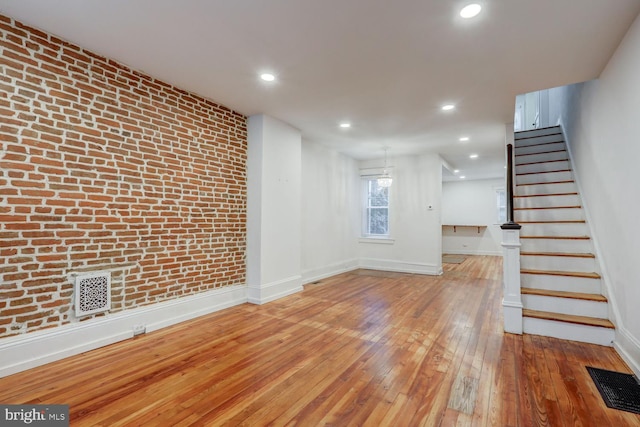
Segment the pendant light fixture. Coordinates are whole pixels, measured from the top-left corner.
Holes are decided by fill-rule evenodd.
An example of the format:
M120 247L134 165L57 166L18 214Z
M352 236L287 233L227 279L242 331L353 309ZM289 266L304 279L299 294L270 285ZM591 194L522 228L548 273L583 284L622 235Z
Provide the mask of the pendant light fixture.
M388 147L384 147L385 156L383 173L377 180L377 184L378 186L383 188L387 188L391 186L393 180L391 176L389 175L387 167L387 153Z

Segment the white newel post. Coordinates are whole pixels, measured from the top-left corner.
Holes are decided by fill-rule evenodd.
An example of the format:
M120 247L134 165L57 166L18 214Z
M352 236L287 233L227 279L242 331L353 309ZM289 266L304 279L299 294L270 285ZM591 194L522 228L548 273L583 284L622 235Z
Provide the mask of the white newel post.
M521 297L520 272L520 225L513 223L501 226L503 233L503 302L504 328L505 332L517 334L522 334L523 330L522 315L522 311L523 307Z

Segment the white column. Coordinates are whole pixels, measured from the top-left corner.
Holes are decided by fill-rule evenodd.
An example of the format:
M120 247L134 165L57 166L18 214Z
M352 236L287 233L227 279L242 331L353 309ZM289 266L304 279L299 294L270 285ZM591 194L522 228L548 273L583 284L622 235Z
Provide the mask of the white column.
M505 224L501 227L503 231L503 302L504 328L505 332L517 334L522 334L523 329L522 316L522 311L523 307L521 297L520 270L520 225L511 223L513 224Z
M250 116L248 120L247 221L247 275L248 299L250 303L262 304L302 290L301 259L301 135L298 130L274 118L264 115Z

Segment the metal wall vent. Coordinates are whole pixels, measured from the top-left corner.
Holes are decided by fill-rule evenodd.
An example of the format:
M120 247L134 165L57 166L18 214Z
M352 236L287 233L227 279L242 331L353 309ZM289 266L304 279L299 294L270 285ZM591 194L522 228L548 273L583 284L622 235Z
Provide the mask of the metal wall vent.
M75 313L77 317L80 317L108 311L111 305L111 272L92 272L76 276L75 283Z

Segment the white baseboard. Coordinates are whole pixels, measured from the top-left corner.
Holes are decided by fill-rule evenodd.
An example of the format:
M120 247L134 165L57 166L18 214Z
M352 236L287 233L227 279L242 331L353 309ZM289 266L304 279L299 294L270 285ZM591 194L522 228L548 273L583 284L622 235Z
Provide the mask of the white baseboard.
M495 251L473 250L463 250L455 249L447 250L443 249L442 252L443 254L464 255L478 255L499 256L503 256L503 251Z
M522 335L523 331L523 320L522 311L523 307L522 303L510 301L505 301L503 298L502 304L503 308L504 328L504 332L515 334Z
M0 369L0 378L5 376L133 337L133 325L145 325L147 333L156 330L204 315L247 302L247 287L242 285L225 287L198 294L156 304L128 310L81 322L69 324L55 329L49 329L7 338L0 340L0 358L2 365Z
M253 285L249 285L247 289L248 293L248 302L255 304L264 304L289 295L299 292L303 290L302 283L302 275L297 275L287 278L259 286Z
M618 327L616 331L616 338L614 341L614 347L615 349L634 372L636 377L640 379L640 341L630 334L627 330L622 327Z
M306 284L329 277L354 270L358 268L358 259L352 259L335 263L319 268L305 270L302 274L302 283Z
M399 272L406 273L430 275L441 275L443 272L442 265L420 263L406 262L391 260L368 258L360 258L358 267L360 268L377 270Z

